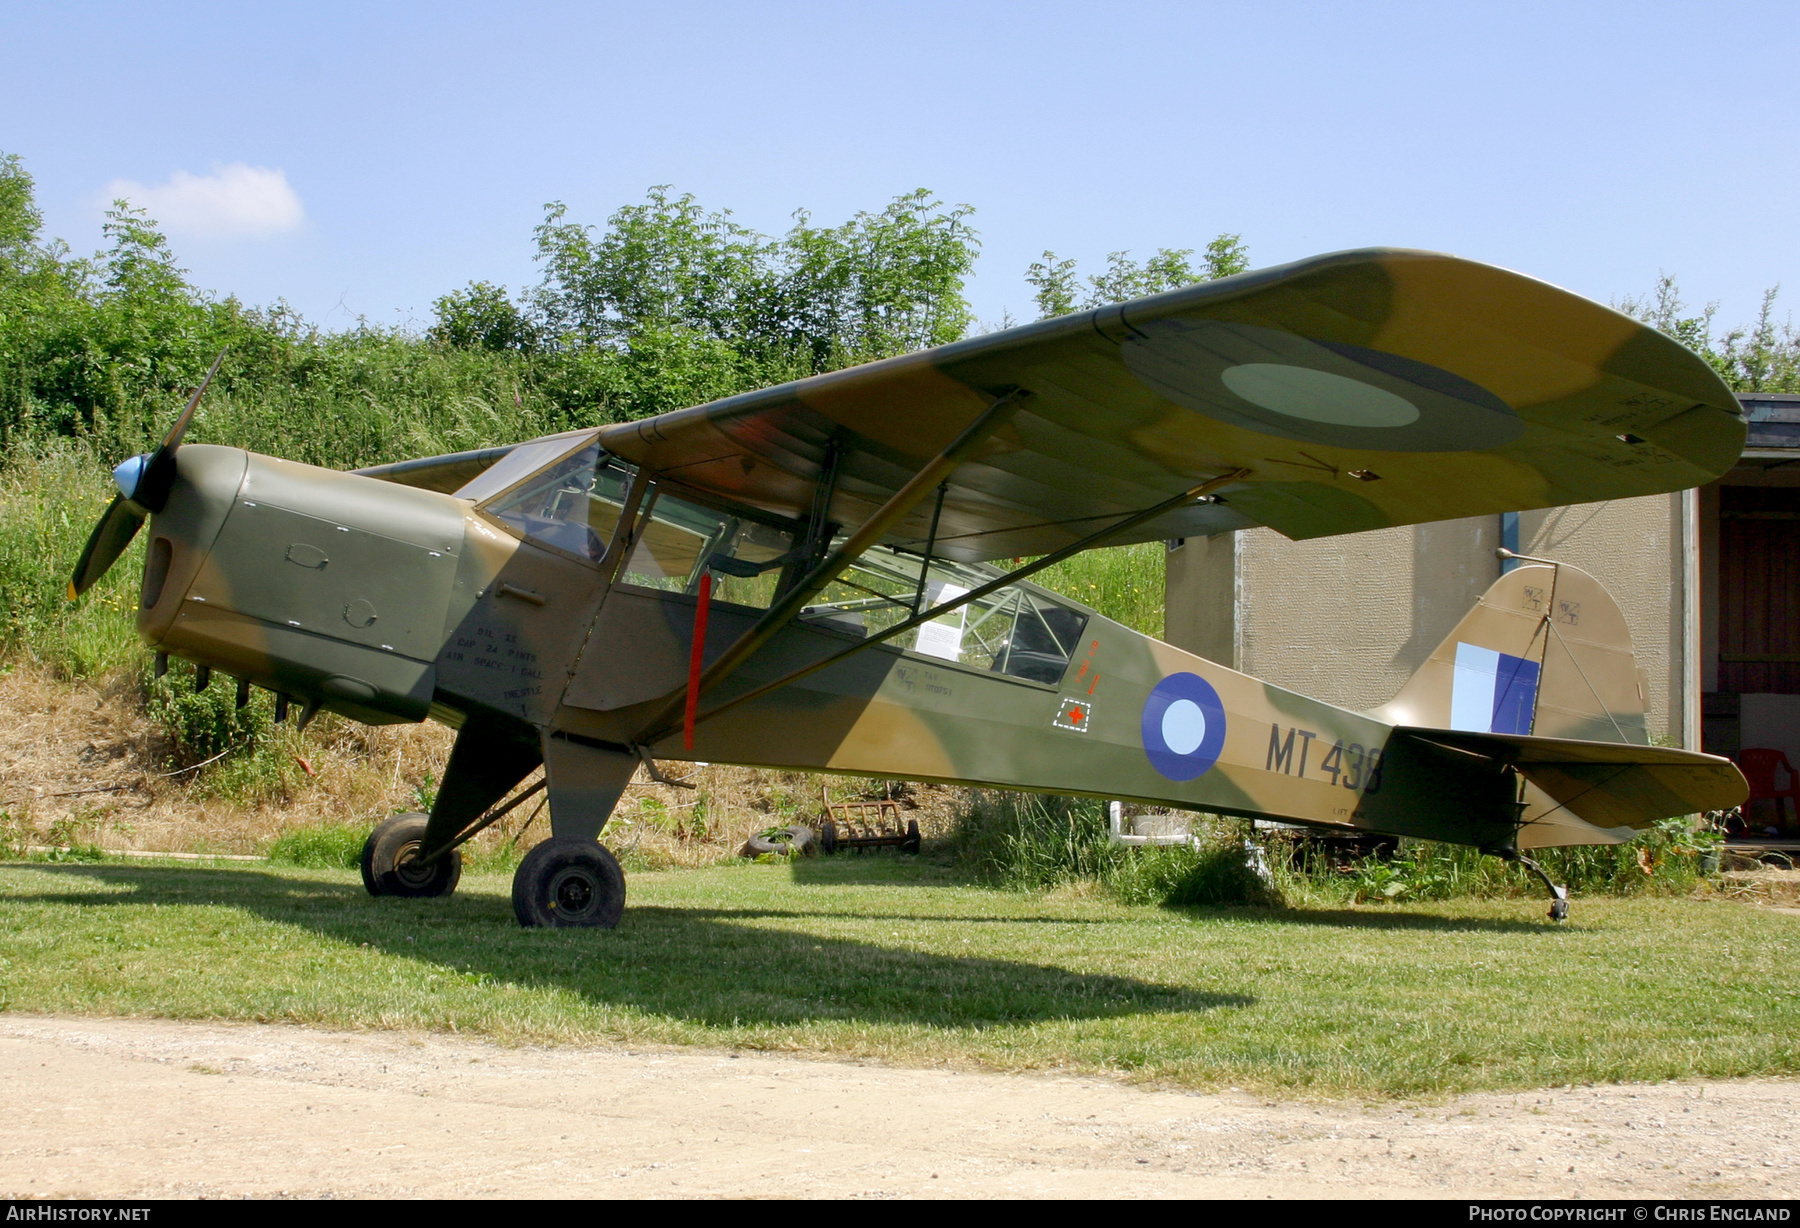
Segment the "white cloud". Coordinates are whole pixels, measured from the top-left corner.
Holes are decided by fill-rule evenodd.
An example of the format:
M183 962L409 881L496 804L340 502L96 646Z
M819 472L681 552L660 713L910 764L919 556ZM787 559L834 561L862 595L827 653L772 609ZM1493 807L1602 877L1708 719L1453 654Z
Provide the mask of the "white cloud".
M268 236L298 229L306 219L303 204L282 170L235 163L222 166L215 164L210 175L194 175L178 169L164 184L147 185L131 180L114 180L103 190L106 203L122 197L143 208L168 231L201 236Z

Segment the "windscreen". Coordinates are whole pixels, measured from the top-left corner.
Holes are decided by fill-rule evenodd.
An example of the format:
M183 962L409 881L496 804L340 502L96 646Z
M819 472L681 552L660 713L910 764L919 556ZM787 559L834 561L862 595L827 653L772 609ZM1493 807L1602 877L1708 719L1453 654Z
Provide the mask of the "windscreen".
M491 466L454 492L455 496L479 503L500 493L555 458L580 445L584 441L578 436L560 435L551 438L520 444Z

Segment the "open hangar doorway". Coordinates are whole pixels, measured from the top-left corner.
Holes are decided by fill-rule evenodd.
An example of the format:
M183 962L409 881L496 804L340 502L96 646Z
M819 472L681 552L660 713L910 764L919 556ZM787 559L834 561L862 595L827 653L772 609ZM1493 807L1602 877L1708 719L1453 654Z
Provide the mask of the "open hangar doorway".
M1755 783L1755 774L1745 751L1774 750L1800 768L1800 394L1740 394L1751 422L1743 460L1731 472L1698 492L1701 601L1700 649L1703 750L1737 759ZM1753 800L1731 834L1739 840L1768 844L1800 862L1800 802ZM1772 779L1776 788L1800 787L1800 778L1777 768Z

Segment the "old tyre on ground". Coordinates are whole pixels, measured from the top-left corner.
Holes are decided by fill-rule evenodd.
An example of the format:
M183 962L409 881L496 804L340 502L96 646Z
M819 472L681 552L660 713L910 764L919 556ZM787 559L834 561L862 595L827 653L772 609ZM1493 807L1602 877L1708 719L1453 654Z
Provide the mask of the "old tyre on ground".
M752 834L747 841L741 854L748 857L764 855L788 856L793 855L812 855L819 850L819 837L812 828L802 825L793 825L779 830ZM835 828L833 842L835 848Z
M421 864L418 859L428 820L423 813L404 813L391 816L376 827L365 843L361 859L361 871L365 886L371 895L419 898L446 896L455 891L462 869L460 850L454 850L428 864Z
M513 903L518 922L524 927L617 927L625 904L625 877L612 853L594 841L562 837L541 842L525 856L514 876Z

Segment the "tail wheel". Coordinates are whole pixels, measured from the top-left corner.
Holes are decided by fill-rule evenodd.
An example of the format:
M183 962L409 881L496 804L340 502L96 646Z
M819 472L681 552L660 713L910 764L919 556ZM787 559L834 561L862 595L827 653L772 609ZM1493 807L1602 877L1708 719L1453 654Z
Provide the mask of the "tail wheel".
M513 881L513 906L520 925L527 927L617 927L625 904L625 876L613 854L594 841L562 837L550 839L534 847L521 862Z
M365 842L361 860L362 878L370 895L417 898L447 896L456 889L462 868L460 850L454 850L428 863L420 863L418 855L422 848L428 820L423 813L403 813L392 816L378 825Z

